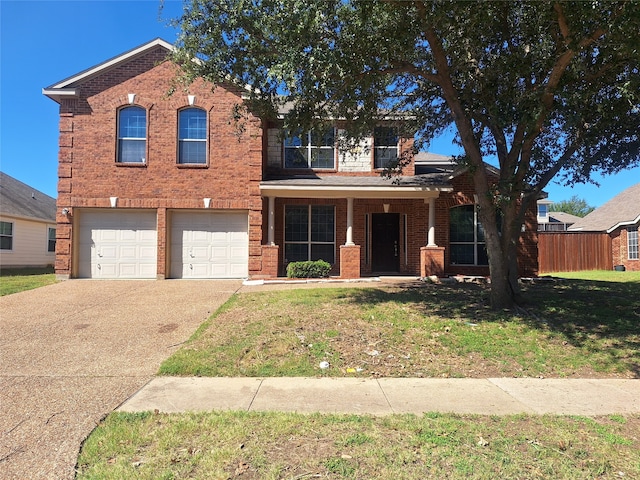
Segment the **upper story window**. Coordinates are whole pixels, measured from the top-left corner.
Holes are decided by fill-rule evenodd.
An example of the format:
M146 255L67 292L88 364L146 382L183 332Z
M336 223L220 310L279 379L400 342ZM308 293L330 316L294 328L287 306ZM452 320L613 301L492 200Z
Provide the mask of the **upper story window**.
M121 163L145 163L146 159L146 109L135 106L128 106L119 110L118 115L118 144L117 161Z
M398 141L399 141L396 129L392 127L376 127L374 130L374 167L377 169L382 169L397 161L398 157Z
M453 265L488 265L488 257L486 251L484 229L479 221L475 205L462 205L450 208L450 263Z
M628 259L632 260L636 260L640 259L639 250L639 233L637 227L629 227L627 230Z
M322 132L311 132L295 134L285 139L284 150L285 168L335 169L335 128L330 128Z
M206 164L207 154L207 115L205 111L197 108L186 108L179 112L178 126L179 134L178 159L178 163L183 164Z
M548 214L548 205L546 204L538 204L538 217L543 218L547 218Z
M13 250L13 222L0 221L0 250Z
M56 238L56 229L54 228L49 227L48 229L47 246L47 252L55 252Z

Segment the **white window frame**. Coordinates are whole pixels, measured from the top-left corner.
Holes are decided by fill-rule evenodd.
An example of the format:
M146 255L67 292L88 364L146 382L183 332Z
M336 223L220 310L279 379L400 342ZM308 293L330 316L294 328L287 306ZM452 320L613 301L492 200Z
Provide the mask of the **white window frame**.
M179 165L208 165L208 147L207 143L208 133L208 116L206 110L195 107L187 107L178 111L178 144L177 161ZM198 111L204 114L205 122L205 138L181 138L181 128L180 121L182 113L191 110ZM184 143L189 143L192 142L204 142L204 149L205 153L203 162L196 162L184 161L181 155L181 145Z
M314 143L314 132L308 132L296 134L284 140L284 150L283 161L285 169L302 169L325 170L336 170L336 127L330 127L317 136L321 140ZM287 165L287 152L299 152L307 163L298 165ZM314 165L314 159L321 158L320 152L331 152L331 166L322 166ZM323 145L322 139L330 130L333 138L333 145ZM295 145L291 144L293 139L301 139L301 145Z
M627 255L629 260L636 260L640 259L639 246L639 235L637 227L627 227Z
M11 233L7 234L3 233L3 229L0 229L0 237L5 238L10 238L11 246L12 247L7 249L1 248L0 249L0 250L5 252L9 252L13 251L14 240L15 236L15 224L14 222L6 221L2 220L1 222L0 220L0 225L5 224L10 225L11 229Z
M117 139L116 162L120 164L131 165L142 165L146 164L148 127L148 113L146 109L138 105L127 105L117 110ZM144 111L145 127L145 137L130 137L120 136L121 130L121 113L129 109L138 109ZM121 147L124 142L139 142L144 141L144 157L141 157L139 161L126 161L122 159L122 151Z
M543 218L548 218L548 212L549 206L546 204L538 204L538 217ZM544 212L541 212L541 210L544 210Z

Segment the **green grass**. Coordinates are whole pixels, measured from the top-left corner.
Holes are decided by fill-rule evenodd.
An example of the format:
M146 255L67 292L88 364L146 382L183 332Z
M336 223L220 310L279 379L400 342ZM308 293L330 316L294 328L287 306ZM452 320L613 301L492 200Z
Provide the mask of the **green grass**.
M193 414L114 413L107 417L84 443L78 462L78 479L155 479L204 478L298 479L315 478L350 479L409 479L442 478L459 479L528 478L533 479L640 478L640 416L631 416L623 419L519 415L499 417L440 414L428 414L423 416L399 415L380 417L344 415L304 415L285 413L214 412Z
M561 272L545 275L547 276L570 279L606 282L633 282L640 283L640 271L635 272L629 271L622 272L602 270L595 270L591 271L567 272Z
M345 376L437 377L542 376L548 377L605 376L640 377L640 274L624 275L632 272L605 272L625 281L610 281L570 279L524 285L525 295L530 302L516 312L492 311L487 305L488 287L472 284L450 285L423 284L384 288L327 288L274 291L236 295L219 311L178 351L162 364L159 373L167 375L232 376ZM320 370L319 363L325 360L331 364L330 369ZM601 278L599 274L588 273L588 277Z
M55 283L56 279L52 268L30 268L14 269L4 268L0 270L0 296L7 295L23 291L37 288Z
M324 288L235 295L202 325L187 344L161 366L161 373L192 375L286 375L485 376L489 374L565 376L595 372L603 376L640 377L640 281L633 274L603 282L603 275L590 274L588 279L577 278L527 285L524 292L530 303L517 312L494 312L487 307L487 288L476 285L410 285L394 288ZM146 414L113 413L106 418L84 443L77 465L79 479L175 479L182 478L243 479L416 479L433 478L464 479L522 478L605 479L619 478L640 479L640 415L613 415L596 418L528 415L484 416L442 414L374 416L241 412ZM319 360L330 360L331 369L319 371Z

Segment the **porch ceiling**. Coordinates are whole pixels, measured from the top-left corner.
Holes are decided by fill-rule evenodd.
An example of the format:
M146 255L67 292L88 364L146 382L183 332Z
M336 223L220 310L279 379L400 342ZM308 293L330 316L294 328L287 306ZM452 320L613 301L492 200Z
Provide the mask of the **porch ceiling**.
M453 190L448 182L440 176L426 175L417 175L408 177L400 177L393 179L369 176L325 176L276 178L263 181L260 185L261 195L283 198L390 198L421 198L425 199L439 196L439 192Z

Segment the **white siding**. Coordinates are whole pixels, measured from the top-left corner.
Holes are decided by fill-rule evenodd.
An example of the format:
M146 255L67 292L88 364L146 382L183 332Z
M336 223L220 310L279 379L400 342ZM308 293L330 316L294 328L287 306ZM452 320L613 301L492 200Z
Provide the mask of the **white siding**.
M0 250L0 265L4 267L46 266L55 264L55 252L47 252L48 242L48 227L56 228L56 224L37 221L33 221L4 216L0 216L0 221L13 222L13 249L10 251L4 250Z
M349 152L339 152L338 169L341 172L370 172L372 169L372 138L365 138L360 141L358 147ZM343 135L344 131L340 130L338 135Z
M270 128L272 129L268 129L268 136L267 143L268 141L267 154L267 161L269 167L279 168L282 163L282 154L283 142L280 136L280 129Z

